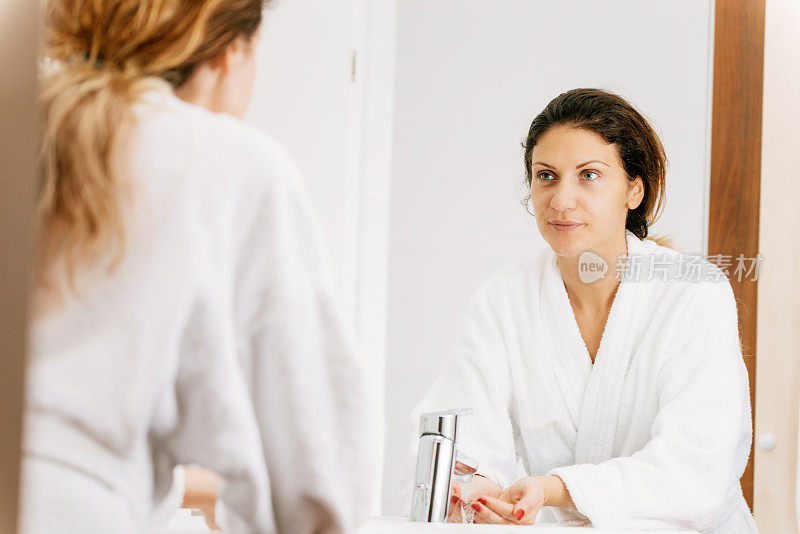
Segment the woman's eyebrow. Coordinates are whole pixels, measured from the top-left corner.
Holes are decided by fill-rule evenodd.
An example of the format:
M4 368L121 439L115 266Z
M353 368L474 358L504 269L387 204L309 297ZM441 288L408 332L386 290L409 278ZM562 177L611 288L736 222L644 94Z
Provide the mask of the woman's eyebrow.
M609 165L604 162L600 160L591 160L586 162L585 162L578 165L576 168L577 169L584 166L594 162L600 163L607 166L608 167L610 167L610 165Z
M574 168L578 169L590 163L597 162L607 166L610 167L608 164L599 160L591 160L586 162L585 162L578 165ZM536 165L536 164L544 166L554 170L556 170L557 169L553 166L547 163L539 161L537 161L532 164Z

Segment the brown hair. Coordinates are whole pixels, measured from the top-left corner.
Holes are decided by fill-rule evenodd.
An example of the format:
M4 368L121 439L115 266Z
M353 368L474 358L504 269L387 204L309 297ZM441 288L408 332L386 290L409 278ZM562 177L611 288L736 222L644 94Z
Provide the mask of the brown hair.
M630 180L641 177L644 185L644 197L638 207L628 211L625 227L641 239L648 238L648 229L660 216L664 202L667 158L661 141L647 120L625 99L609 91L591 88L579 88L562 93L553 99L532 121L526 140L523 144L526 181L529 192L532 178L532 152L539 138L553 126L564 125L592 131L616 147L619 157ZM673 246L670 239L662 236L649 238L662 246ZM522 201L526 206L531 194Z
M145 90L159 86L177 88L189 78L197 65L220 54L241 34L249 41L260 26L263 8L270 0L48 0L45 10L43 54L45 63L54 66L43 73L40 103L42 138L40 158L41 184L38 202L38 226L37 283L51 290L56 289L47 273L55 257L63 258L70 286L75 268L98 260L100 255L114 251L108 267L111 271L121 257L125 245L121 206L121 186L111 173L111 154L120 126L128 120L130 107Z

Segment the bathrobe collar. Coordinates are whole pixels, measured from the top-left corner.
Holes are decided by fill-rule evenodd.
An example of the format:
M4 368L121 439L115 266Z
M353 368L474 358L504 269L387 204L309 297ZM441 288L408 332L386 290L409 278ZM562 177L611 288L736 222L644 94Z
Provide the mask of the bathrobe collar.
M614 445L613 436L621 391L621 386L632 352L634 323L637 319L636 303L641 301L641 284L623 277L615 295L593 365L588 350L583 340L556 261L557 255L549 249L544 257L540 302L541 323L549 340L547 354L551 360L556 382L563 396L571 423L576 433L575 454L577 463L593 463L603 461L611 457ZM627 229L626 238L629 259L624 268L629 269L631 256L645 253L648 246Z

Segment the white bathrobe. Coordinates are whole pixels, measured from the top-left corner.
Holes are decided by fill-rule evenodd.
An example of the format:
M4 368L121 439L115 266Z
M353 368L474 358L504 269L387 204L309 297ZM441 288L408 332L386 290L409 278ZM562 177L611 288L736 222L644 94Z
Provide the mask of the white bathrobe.
M405 506L409 507L420 412L466 407L475 411L462 419L458 448L479 462L479 471L506 487L522 476L557 475L563 480L578 510L545 507L537 520L598 527L685 528L722 534L756 533L754 520L743 497L739 481L748 459L752 434L748 378L739 345L736 302L729 283L720 269L701 259L700 281L693 281L696 271L679 271L685 256L627 232L629 259L611 309L594 364L583 341L552 249L530 259L514 262L488 278L475 292L465 314L462 334L436 380L411 415L413 432L402 482Z
M332 293L332 279L319 232L301 177L288 155L274 140L239 120L180 101L164 83L163 91L149 90L135 106L136 129L119 141L123 148L114 163L124 196L125 252L115 271L108 275L104 267L79 272L77 294L32 322L22 501L22 532L74 532L78 534L143 532L154 504L168 494L174 465L196 463L217 471L225 480L220 492L226 533L337 533L349 531L367 515L377 464L377 416L351 329L345 324Z

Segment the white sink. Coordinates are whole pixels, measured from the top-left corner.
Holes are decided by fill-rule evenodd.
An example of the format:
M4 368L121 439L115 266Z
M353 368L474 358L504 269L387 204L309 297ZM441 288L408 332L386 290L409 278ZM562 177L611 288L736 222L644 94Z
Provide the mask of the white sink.
M407 517L370 517L364 526L359 530L357 534L423 534L444 532L465 531L478 534L483 533L500 534L507 533L520 534L520 528L530 529L535 528L537 533L546 534L546 533L565 534L565 530L582 531L586 532L610 534L630 534L636 532L651 534L674 534L678 532L691 533L695 531L681 530L641 530L619 529L600 529L584 527L570 527L553 524L546 524L526 526L512 525L446 524L438 524L410 522Z
M522 526L512 525L445 524L422 523L410 522L407 517L371 516L356 534L425 534L446 532L463 531L478 534L486 533L495 534L511 533L519 534ZM199 534L211 532L206 526L201 516L192 516L188 510L180 510L169 525L161 528L148 530L148 534ZM542 534L552 533L557 534L565 534L566 530L589 532L596 534L630 534L639 532L649 534L660 534L691 533L695 531L679 530L648 530L600 529L581 527L569 527L552 524L540 524L542 525L525 526L526 529L535 528L537 533Z

